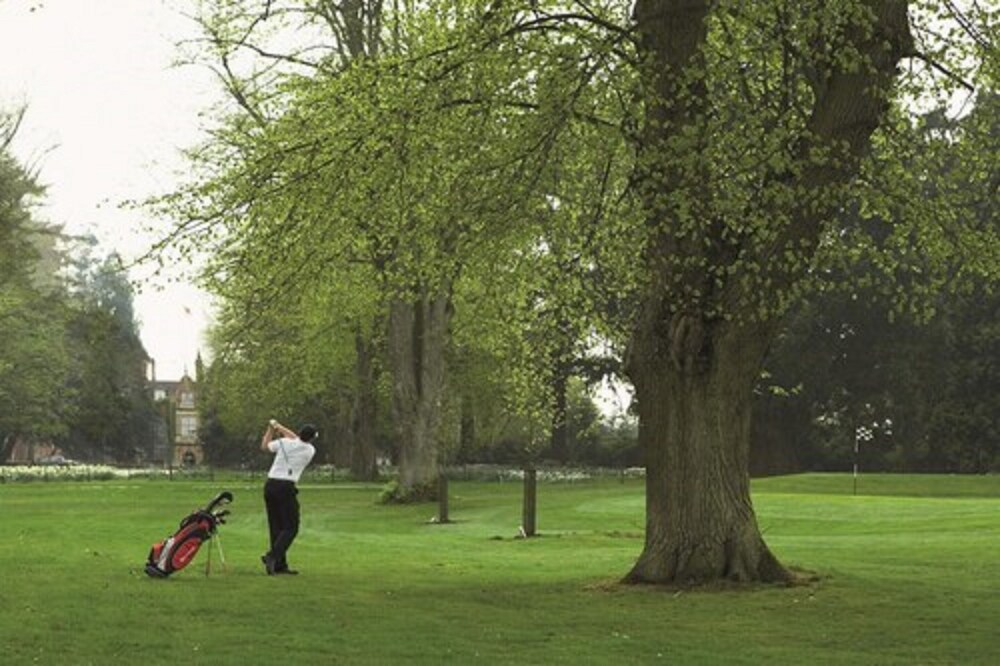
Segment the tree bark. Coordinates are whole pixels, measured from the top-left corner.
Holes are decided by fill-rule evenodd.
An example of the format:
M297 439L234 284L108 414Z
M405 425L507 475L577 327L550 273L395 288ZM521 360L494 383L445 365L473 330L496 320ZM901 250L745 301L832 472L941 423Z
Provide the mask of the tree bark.
M639 418L639 440L647 461L645 549L625 581L632 582L690 584L725 579L737 581L787 581L791 577L771 553L760 535L750 497L748 470L752 392L771 333L766 327L720 325L706 331L679 325L673 327L666 347L650 316L637 332L633 342L640 360L633 368ZM678 364L669 351L678 346L689 348L691 352Z
M438 469L438 428L440 423L445 383L445 348L451 311L447 293L425 293L413 301L394 300L390 305L389 326L389 347L393 378L392 402L399 447L399 499L404 501L435 498Z

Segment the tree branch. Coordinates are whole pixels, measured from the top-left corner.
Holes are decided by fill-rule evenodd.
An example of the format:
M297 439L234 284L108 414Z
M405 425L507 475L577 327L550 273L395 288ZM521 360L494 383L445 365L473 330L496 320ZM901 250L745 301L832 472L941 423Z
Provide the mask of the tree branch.
M923 62L930 67L938 71L957 83L970 92L976 91L974 86L952 71L926 54L915 49L903 56L906 57L914 58Z

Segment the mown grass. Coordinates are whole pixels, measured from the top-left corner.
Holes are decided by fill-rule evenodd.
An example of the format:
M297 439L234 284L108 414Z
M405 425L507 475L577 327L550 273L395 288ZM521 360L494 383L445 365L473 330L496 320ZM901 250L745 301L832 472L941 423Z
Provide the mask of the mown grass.
M0 485L0 663L7 664L316 664L467 663L516 664L1000 664L1000 593L1000 477L864 476L855 497L848 475L803 475L754 481L754 500L768 543L785 563L819 573L820 582L806 587L691 592L616 585L642 547L643 493L641 481L608 481L539 486L539 539L514 539L520 516L520 484L453 483L450 525L428 525L434 506L386 507L375 504L378 487L358 484L307 485L302 488L303 530L289 557L300 577L265 577L258 559L265 547L266 529L259 484L234 486L233 518L221 533L229 570L204 576L204 548L192 566L166 581L148 580L141 569L150 543L172 530L183 515L215 494L220 483L147 481Z

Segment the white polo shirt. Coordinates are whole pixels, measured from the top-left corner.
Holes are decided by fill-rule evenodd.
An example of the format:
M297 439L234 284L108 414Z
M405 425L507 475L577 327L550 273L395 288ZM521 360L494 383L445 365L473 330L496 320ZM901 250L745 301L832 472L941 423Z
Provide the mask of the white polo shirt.
M297 482L315 454L315 448L310 444L302 441L297 438L280 438L268 442L268 449L276 454L268 474L268 478Z

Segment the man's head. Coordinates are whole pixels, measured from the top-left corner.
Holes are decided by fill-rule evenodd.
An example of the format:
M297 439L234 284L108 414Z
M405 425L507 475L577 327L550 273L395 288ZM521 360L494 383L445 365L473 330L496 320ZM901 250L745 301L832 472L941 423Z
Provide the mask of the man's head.
M310 424L306 424L301 427L298 434L299 439L304 442L311 442L318 434L316 427Z

